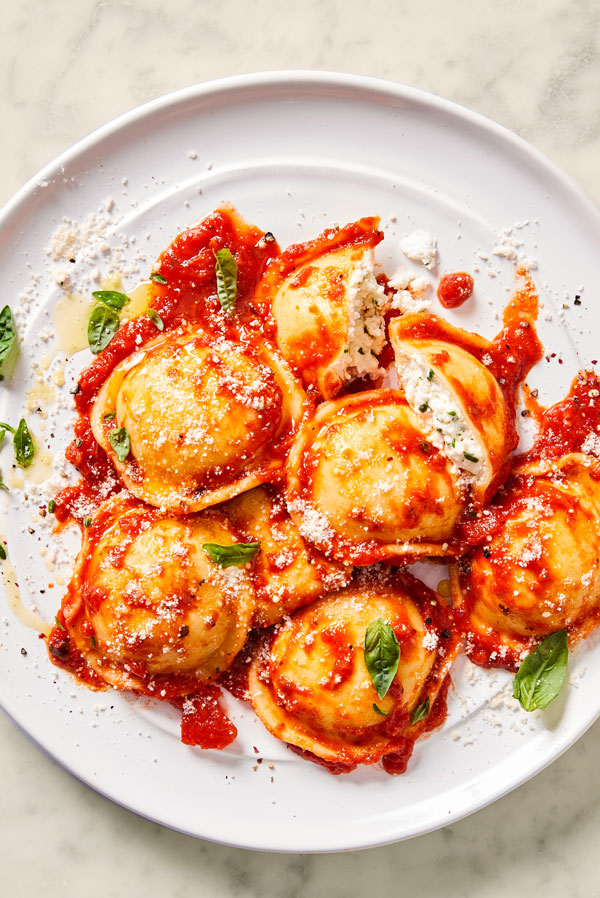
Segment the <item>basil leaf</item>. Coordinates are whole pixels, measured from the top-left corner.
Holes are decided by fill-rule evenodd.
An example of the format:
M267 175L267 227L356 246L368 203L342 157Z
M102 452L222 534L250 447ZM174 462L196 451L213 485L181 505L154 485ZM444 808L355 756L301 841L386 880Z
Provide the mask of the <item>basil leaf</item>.
M119 327L119 317L117 313L103 304L98 304L92 311L88 324L88 342L92 353L97 354L107 347L113 338Z
M429 715L430 707L430 698L428 695L425 700L415 708L411 717L411 724L414 724L422 720Z
M130 302L130 297L122 292L110 290L99 290L92 292L92 296L100 301L111 309L119 312L124 306Z
M389 712L385 712L380 708L378 707L376 703L373 703L372 707L375 712L379 715L385 717L389 716Z
M367 670L380 699L384 699L397 672L400 656L400 649L398 641L390 624L381 618L377 618L368 625L365 635L364 646L364 659Z
M15 429L8 424L0 421L0 446L2 445L6 432L15 433Z
M35 455L35 449L33 441L25 420L22 417L13 437L13 443L16 461L20 467L25 468L30 466Z
M247 543L249 544L238 543L231 545L223 545L208 543L202 545L203 550L207 553L215 564L221 567L237 566L242 565L253 559L260 549L260 542Z
M160 332L164 330L164 324L158 312L155 309L149 308L146 313L147 316L157 328Z
M216 252L213 251L216 261L217 294L222 307L226 312L230 312L234 307L237 295L237 283L238 267L231 251L227 248L223 248Z
M0 545L0 559L2 560L6 560L7 558L7 553L5 548L1 543Z
M167 279L161 274L156 272L152 272L150 276L150 280L156 283L161 284L167 284Z
M119 461L124 462L129 454L130 452L130 438L126 428L122 427L120 428L114 428L108 432L108 437L109 441Z
M0 374L2 378L10 378L14 371L19 354L19 345L10 308L7 304L0 312Z
M558 695L565 680L568 660L568 640L566 630L562 629L549 636L526 657L519 668L513 683L513 697L518 699L524 710L529 711L546 708Z
M2 475L0 473L0 489L4 491L9 492L9 490L8 486L4 483L2 479Z
M103 415L103 419L104 421L108 421L113 420L116 416L116 411L111 411L113 412L108 412L104 414Z

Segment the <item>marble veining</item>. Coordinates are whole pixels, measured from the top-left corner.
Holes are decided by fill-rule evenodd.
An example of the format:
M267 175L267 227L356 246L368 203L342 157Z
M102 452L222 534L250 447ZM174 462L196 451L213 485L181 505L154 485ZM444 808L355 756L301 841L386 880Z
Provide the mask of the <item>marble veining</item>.
M3 52L0 58L3 134L0 143L0 201L4 202L51 158L97 126L143 101L200 81L245 72L290 68L341 70L382 77L429 90L466 105L517 131L562 167L595 202L600 202L598 163L600 156L600 4L594 0L482 0L478 5L451 0L419 4L405 0L304 0L303 4L232 0L215 4L194 0L45 0L22 0L3 9ZM0 893L53 898L69 893L101 898L156 895L264 898L417 894L422 898L499 898L506 895L587 896L599 894L594 861L600 825L600 788L596 764L600 753L600 724L596 724L574 747L532 781L480 813L433 834L404 843L357 853L322 856L268 855L209 844L171 832L119 808L77 782L35 748L6 718L0 716L0 758L4 772L0 800Z

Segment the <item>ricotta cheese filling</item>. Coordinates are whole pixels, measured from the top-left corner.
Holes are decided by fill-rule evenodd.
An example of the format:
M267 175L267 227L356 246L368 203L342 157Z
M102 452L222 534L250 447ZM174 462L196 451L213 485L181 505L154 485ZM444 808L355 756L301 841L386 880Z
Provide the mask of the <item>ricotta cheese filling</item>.
M473 430L462 412L459 404L437 373L417 356L403 352L397 353L396 362L399 383L405 394L407 402L423 421L431 443L446 455L467 478L479 481L484 478L486 456L484 446Z
M376 281L374 255L372 250L368 250L354 265L348 280L347 293L348 325L348 344L339 360L338 374L343 381L347 382L364 377L376 378L385 372L379 366L378 357L386 343L384 314L389 304L383 287Z

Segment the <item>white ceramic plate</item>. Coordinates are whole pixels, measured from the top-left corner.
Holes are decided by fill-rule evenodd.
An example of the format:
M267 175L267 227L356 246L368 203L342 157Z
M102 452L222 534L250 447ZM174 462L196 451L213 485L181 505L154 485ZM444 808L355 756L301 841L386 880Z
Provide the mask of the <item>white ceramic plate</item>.
M405 262L398 248L399 237L419 226L430 230L439 238L440 272L466 269L476 275L475 299L448 318L492 336L513 283L514 262L492 254L504 227L518 252L538 259L535 277L544 306L539 329L551 359L540 364L529 382L538 386L543 401L564 395L576 370L600 353L591 334L591 320L599 321L590 294L600 281L600 216L578 189L531 147L498 126L449 102L394 84L336 74L288 72L228 79L179 92L129 113L91 135L46 168L15 197L0 217L0 273L4 299L20 311L24 353L12 383L1 388L0 420L15 419L27 402L33 367L52 348L52 308L61 297L59 264L47 257L45 246L65 216L79 224L112 196L106 247L78 255L69 272L76 283L88 285L96 267L103 273L116 246L120 250L125 290L150 272L152 260L180 230L228 199L251 221L275 233L281 245L315 236L324 226L372 214L381 214L387 237L377 255L388 271ZM251 712L230 701L241 735L229 751L208 753L181 745L176 712L116 693L91 693L48 663L43 642L12 615L4 596L0 596L0 701L7 714L49 754L94 789L142 815L189 834L248 848L293 851L325 851L372 846L424 833L475 811L530 778L572 744L599 715L600 643L592 637L570 662L571 686L546 713L525 714L509 696L510 676L479 671L460 659L445 727L417 746L407 775L393 779L374 767L337 778L298 758L270 737ZM34 510L49 498L52 482L13 490L6 499L8 551L19 575L22 597L52 621L63 592L56 577L68 577L68 565L54 572L38 550L52 544L47 520L38 521ZM27 411L33 429L57 457L67 441L70 413L62 396L89 356L85 351L68 360L67 383L48 408L46 430L36 410ZM3 447L0 468L9 472L11 447Z

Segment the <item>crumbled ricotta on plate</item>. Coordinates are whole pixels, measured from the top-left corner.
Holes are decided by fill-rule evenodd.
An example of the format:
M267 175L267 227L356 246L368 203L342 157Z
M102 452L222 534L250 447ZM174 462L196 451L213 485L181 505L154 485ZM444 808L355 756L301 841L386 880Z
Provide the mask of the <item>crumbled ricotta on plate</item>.
M400 249L410 260L419 262L424 265L427 269L432 270L436 267L438 261L437 240L434 235L423 229L417 229L403 238L400 242Z

